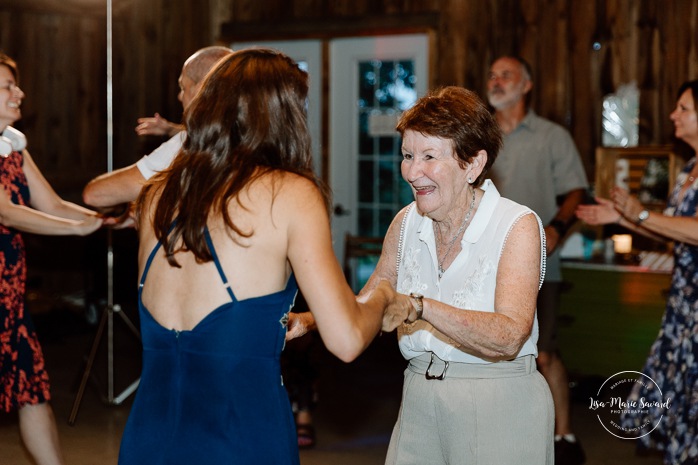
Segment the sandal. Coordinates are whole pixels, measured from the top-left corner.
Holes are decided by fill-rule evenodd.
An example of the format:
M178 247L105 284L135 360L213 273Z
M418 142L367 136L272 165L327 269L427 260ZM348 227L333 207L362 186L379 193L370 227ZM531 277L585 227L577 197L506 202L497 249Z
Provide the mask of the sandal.
M312 424L296 424L298 444L299 449L306 449L314 447L315 443L315 430Z

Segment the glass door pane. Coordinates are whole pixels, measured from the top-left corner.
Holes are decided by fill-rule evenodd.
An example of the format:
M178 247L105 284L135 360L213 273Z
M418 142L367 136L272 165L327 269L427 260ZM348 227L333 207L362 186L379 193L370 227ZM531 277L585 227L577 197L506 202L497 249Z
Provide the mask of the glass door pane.
M408 185L402 180L400 172L400 137L394 129L402 112L410 107L428 89L427 62L428 39L425 34L342 39L331 41L330 86L331 90L330 115L330 179L334 196L335 212L333 219L333 231L336 255L342 260L344 256L344 242L347 234L372 237L383 237L396 212L413 199ZM377 256L354 258L350 264L350 280L357 291L374 269Z

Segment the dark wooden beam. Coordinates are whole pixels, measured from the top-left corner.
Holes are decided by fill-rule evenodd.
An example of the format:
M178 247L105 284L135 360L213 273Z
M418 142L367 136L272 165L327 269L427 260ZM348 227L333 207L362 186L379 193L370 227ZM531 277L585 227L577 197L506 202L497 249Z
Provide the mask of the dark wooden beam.
M373 17L334 18L321 21L311 20L273 21L224 23L221 27L220 41L225 42L265 40L329 39L339 37L378 35L384 35L398 33L424 32L438 29L441 15L437 13L426 13L417 15L396 15Z
M106 16L106 0L0 0L0 10L12 11L25 13L29 12L71 15L90 16ZM118 16L123 10L128 8L135 0L112 0L112 12L114 16Z

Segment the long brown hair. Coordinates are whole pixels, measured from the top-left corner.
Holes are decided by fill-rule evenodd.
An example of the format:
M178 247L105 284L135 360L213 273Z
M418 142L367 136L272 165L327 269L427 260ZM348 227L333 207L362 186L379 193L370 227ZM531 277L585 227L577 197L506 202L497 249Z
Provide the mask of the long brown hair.
M138 201L139 218L150 192L158 192L153 219L154 234L162 243L170 265L178 266L173 254L181 250L191 251L200 263L213 259L203 237L209 215L222 215L226 225L241 237L250 237L254 231L242 231L229 216L228 203L233 199L240 203L238 194L247 186L262 175L276 171L295 173L315 182L326 197L326 192L312 170L311 141L307 125L305 108L308 91L308 76L286 55L270 49L243 49L221 60L206 77L200 90L184 114L187 137L171 168L158 174L144 188Z

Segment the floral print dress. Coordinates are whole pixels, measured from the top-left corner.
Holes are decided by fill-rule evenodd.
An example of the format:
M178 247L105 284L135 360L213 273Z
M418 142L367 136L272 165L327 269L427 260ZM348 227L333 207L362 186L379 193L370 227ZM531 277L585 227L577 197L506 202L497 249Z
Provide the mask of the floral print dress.
M698 247L680 242L674 242L674 265L671 288L658 336L652 347L642 372L654 380L661 392L651 383L635 384L628 400L638 402L642 397L647 402L665 402L670 399L670 406L666 409L659 407L649 409L648 415L625 413L621 421L626 428L639 427L648 423L656 424L657 418L662 417L655 430L639 439L638 447L642 449L656 449L664 451L664 464L698 464ZM670 197L665 215L695 217L698 203L698 180L686 192L679 203L679 193L696 161L694 156L678 177L676 185Z
M25 308L25 291L26 271L24 243L19 232L0 224L0 407L0 411L10 412L26 404L36 404L49 400L49 383L41 348L28 313ZM21 205L29 205L29 191L26 179L22 169L23 157L20 152L14 152L6 158L0 157L0 186L10 197L13 203Z

